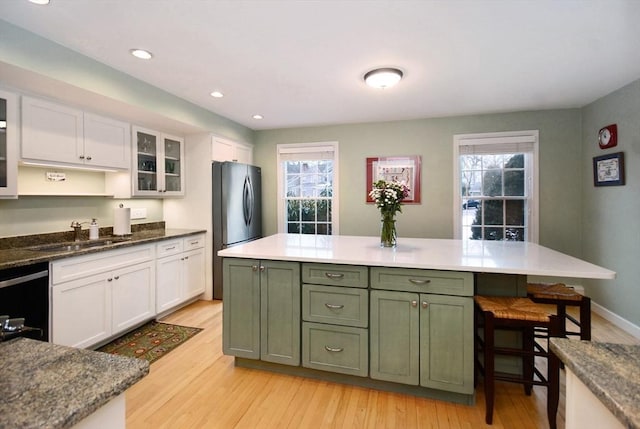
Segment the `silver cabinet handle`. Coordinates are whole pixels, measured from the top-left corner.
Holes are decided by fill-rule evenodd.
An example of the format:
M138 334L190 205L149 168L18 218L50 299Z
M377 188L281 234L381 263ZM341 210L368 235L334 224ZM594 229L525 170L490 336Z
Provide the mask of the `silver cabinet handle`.
M325 306L330 309L340 309L344 308L344 305L338 305L326 303L325 302Z
M261 265L259 268L261 272L264 272L266 268L265 267Z
M422 303L422 308L426 309L428 306L429 305L428 302L424 301Z
M345 277L343 276L345 275L341 273L337 273L325 272L325 276L328 278L333 279L337 279Z
M410 282L417 285L422 285L427 284L431 282L431 280L427 279L408 279L409 281Z
M252 268L252 269L254 272L258 270L258 266L257 265L253 265Z
M325 345L325 350L326 350L330 352L342 352L343 350L343 348L336 348Z
M418 304L416 300L412 300L411 302L411 306L413 307L417 307Z
M172 247L165 248L165 251L172 250L173 250L177 247L176 246L172 246Z

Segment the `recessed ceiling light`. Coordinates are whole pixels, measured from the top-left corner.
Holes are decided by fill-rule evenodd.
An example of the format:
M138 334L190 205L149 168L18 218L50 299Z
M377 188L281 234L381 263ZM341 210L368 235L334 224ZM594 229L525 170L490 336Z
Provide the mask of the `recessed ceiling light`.
M218 91L214 91L210 93L211 96L215 98L220 98L224 97L224 94Z
M251 117L254 119L259 120L263 119L263 116L259 114L256 114Z
M50 1L51 0L28 0L32 3L39 5L48 5Z
M395 85L401 80L403 76L403 72L396 68L378 68L380 69L375 69L368 72L364 75L364 81L371 87L384 89Z
M131 49L130 52L132 55L140 59L146 59L144 60L150 59L153 57L152 53L146 50L140 49Z

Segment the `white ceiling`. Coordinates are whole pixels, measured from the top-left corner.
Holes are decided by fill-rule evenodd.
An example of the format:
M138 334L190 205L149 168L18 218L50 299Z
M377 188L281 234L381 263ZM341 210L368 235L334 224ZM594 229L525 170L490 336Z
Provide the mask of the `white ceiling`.
M640 0L503 0L439 1L365 0L355 1L185 0L51 0L50 6L37 6L24 0L0 0L0 18L97 60L255 130L263 129L449 116L496 112L581 107L640 77ZM404 79L392 89L374 90L365 85L361 76L370 69L382 66L397 66L405 72ZM131 57L130 48L146 48L154 53L153 60L145 62ZM217 100L208 95L213 90L221 90L226 96ZM262 121L251 119L256 112L265 116Z

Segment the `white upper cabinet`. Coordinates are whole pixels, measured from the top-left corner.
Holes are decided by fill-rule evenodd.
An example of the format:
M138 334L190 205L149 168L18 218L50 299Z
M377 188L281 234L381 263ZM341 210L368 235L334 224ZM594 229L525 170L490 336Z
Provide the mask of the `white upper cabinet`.
M253 160L253 146L213 136L212 139L212 160L224 162L225 161L229 161L247 164L252 164Z
M8 92L0 90L0 197L17 197L18 135L18 120L17 95Z
M128 123L84 112L84 143L85 153L90 154L85 158L85 163L90 164L94 164L106 167L111 167L121 169L129 169L131 161L130 126ZM90 161L88 157L92 158Z
M103 117L49 101L22 96L22 133L21 160L27 161L94 168L128 169L130 165L131 144L130 139L130 127L127 123Z
M132 187L134 196L160 197L179 196L184 196L184 138L169 135L156 131L134 126L132 130L134 142L133 182Z

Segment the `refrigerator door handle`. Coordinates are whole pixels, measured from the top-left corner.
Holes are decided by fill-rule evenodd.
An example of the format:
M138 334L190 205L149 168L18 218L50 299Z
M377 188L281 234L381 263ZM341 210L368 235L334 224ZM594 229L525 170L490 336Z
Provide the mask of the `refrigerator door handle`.
M251 224L253 211L253 191L251 182L249 176L246 176L243 187L243 213L244 217L245 225L249 226Z

